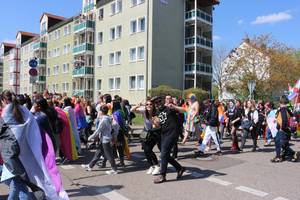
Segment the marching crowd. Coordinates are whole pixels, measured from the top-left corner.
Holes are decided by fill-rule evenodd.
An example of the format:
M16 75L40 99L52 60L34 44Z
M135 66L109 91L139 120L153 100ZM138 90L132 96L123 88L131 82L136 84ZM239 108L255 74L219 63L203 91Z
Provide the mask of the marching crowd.
M197 140L197 146L195 156L204 156L216 146L216 155L222 155L222 147L223 139L231 137L232 141L231 151L239 153L244 151L248 137L252 138L252 152L259 151L257 142L259 138L265 139L265 145L270 145L273 140L275 144L275 156L270 162L281 162L285 160L298 161L297 153L291 149L289 142L300 121L300 105L296 103L293 107L285 96L281 97L277 108L270 102L248 100L243 103L239 100L230 100L226 102L220 102L216 100L206 100L199 102L195 94L190 94L186 98L178 99L170 95L150 97L144 102L133 106L127 100L117 96L112 97L110 94L100 95L97 102L93 103L89 100L82 97L69 97L64 94L51 94L46 91L42 94L34 93L30 97L26 95L17 95L7 90L1 94L0 143L0 167L1 181L10 187L8 200L21 199L69 199L63 188L60 174L57 165L76 160L84 153L80 149L85 146L88 150L95 147L96 151L91 161L81 165L87 171L91 171L96 164L101 168L105 168L108 160L111 170L106 171L107 175L118 174L120 168L125 168L125 158L130 158L130 153L128 141L132 120L138 113L142 116L144 123L144 130L140 135L141 144L149 166L146 173L154 175L154 184L166 182L167 167L169 162L177 170L177 180L182 177L186 169L177 160L178 148L189 140ZM160 152L160 162L153 150L156 145ZM29 187L34 197L29 195Z

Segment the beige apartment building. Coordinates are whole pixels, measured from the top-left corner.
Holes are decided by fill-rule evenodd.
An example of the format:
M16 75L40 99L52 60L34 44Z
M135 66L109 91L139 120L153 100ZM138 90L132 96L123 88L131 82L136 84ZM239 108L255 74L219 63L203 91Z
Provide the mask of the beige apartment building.
M194 87L199 87L207 90L211 90L212 68L212 6L219 1L199 1L195 0L175 1L161 0L157 1L135 0L101 0L97 2L96 18L95 63L95 83L94 98L98 92L122 96L135 103L144 100L148 93L149 89L156 87L162 84L171 86L175 88L182 89Z
M63 17L47 13L43 14L40 20L40 34L17 44L21 49L20 68L21 87L19 92L24 93L29 90L42 91L47 88L50 92L57 93L67 92L68 95L84 96L96 100L98 93L109 93L113 95L119 95L135 103L144 100L148 94L149 89L164 84L180 89L198 87L207 90L211 90L212 70L212 44L213 6L220 2L216 0L185 0L181 1L161 0L154 1L146 0L83 0L81 14L68 19ZM32 86L30 77L26 77L27 63L31 57L37 57L39 74ZM9 51L7 46L3 60L3 71L5 75L10 59L6 56L10 52L15 54L18 48L11 47ZM7 81L14 78L7 79L4 75L3 80L3 87L8 86Z

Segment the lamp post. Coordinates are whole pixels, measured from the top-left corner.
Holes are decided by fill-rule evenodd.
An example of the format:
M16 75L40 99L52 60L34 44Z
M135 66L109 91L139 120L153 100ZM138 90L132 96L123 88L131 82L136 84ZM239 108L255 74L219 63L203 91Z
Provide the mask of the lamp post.
M247 85L248 85L250 99L253 100L254 98L254 94L253 93L255 89L256 85L256 84L255 80L249 80Z

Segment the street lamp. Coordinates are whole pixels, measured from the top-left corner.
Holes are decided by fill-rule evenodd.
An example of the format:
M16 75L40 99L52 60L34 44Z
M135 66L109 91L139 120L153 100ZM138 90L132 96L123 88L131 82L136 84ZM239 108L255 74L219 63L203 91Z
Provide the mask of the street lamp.
M251 100L254 99L253 91L255 90L256 84L255 80L249 80L247 86L248 84L249 94Z

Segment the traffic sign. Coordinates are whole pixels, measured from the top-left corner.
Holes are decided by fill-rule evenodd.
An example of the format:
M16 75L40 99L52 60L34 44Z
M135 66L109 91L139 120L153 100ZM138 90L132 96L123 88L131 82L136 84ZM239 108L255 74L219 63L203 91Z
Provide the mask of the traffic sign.
M31 59L29 62L29 66L33 68L36 68L38 64L37 60L35 59Z
M29 71L29 75L32 76L37 76L38 74L37 69L33 68L32 67Z

